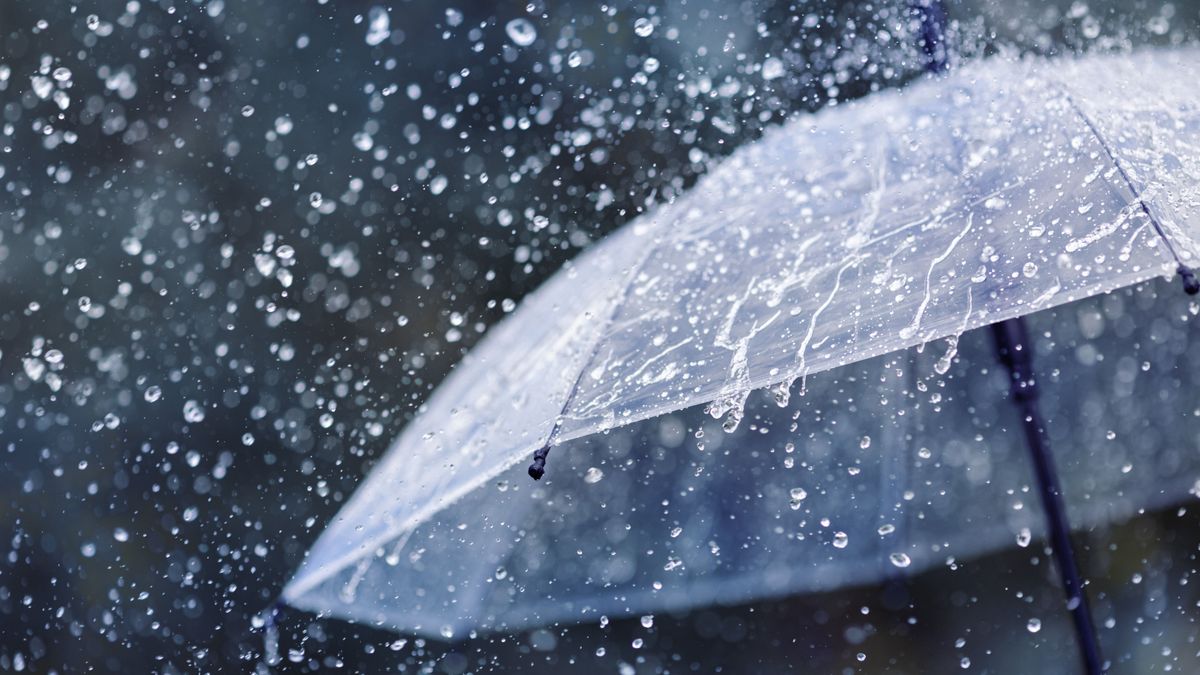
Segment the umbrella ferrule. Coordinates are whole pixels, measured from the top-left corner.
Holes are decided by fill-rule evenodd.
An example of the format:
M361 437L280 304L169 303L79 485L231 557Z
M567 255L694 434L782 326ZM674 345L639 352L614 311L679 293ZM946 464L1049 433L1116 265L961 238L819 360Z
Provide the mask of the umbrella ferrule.
M545 474L545 464L551 446L548 444L535 451L534 455L534 459L528 469L528 473L534 480L538 480Z
M1193 270L1187 265L1180 263L1177 268L1177 272L1183 283L1184 292L1190 295L1195 295L1200 293L1200 281Z

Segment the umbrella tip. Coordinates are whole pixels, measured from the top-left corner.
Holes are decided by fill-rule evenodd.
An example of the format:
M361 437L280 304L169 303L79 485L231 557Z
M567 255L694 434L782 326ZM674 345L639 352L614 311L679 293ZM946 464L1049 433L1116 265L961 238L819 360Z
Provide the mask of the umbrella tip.
M540 480L545 472L545 463L551 446L547 445L539 449L534 454L534 462L528 467L528 472L531 478L535 480Z
M1189 295L1195 295L1200 293L1200 281L1193 270L1186 265L1180 264L1177 271L1182 280L1185 293Z

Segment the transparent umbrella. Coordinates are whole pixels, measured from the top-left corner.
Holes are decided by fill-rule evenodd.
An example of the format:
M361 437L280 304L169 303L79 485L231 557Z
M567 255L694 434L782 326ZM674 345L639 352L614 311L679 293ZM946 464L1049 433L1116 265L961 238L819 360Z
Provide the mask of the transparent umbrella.
M1023 425L1035 445L1049 441L1065 471L1066 511L1077 526L1092 526L1186 497L1200 475L1195 392L1200 342L1190 341L1186 320L1196 309L1174 284L1153 280L1178 274L1195 291L1189 265L1200 252L1200 101L1194 85L1200 50L1178 49L1069 59L974 62L951 74L795 119L727 159L686 195L639 218L568 265L499 325L447 378L316 543L281 598L295 607L409 632L451 637L472 629L508 629L834 588L928 568L1053 532L1057 486L1029 459ZM1051 528L1046 529L1036 486L1046 482ZM996 341L967 331L994 323ZM1034 380L1027 357L1035 350L1040 378ZM1003 321L1028 315L1033 329ZM1041 425L1031 385L1040 384ZM1002 401L1010 388L1022 407ZM1083 594L1067 588L1077 611Z

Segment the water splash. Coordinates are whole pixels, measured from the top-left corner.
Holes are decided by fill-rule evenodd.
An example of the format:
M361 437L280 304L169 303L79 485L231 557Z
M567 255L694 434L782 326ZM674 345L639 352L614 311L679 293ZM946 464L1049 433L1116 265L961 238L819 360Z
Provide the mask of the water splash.
M947 349L935 364L934 369L938 375L944 375L950 370L953 360L957 354L960 335L953 335L946 338Z
M722 427L726 433L732 433L738 428L744 416L744 407L750 391L740 391L715 399L707 405L706 411L714 420L723 418Z
M792 379L775 384L769 387L770 392L776 405L782 408L786 408L790 402L791 392L791 388L796 379Z

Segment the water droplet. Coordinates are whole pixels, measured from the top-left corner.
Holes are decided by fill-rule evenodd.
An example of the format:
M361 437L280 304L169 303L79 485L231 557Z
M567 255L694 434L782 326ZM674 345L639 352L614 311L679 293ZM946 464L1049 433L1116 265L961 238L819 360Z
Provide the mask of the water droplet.
M911 563L911 559L907 554L900 552L889 554L889 560L893 566L900 568L907 568Z
M885 536L894 532L896 528L891 524L885 524L881 526L877 529L879 536Z
M1028 546L1031 540L1031 531L1027 528L1022 528L1018 533L1016 539L1016 543L1023 548Z
M653 627L654 619L653 615L643 615L640 620L641 625L645 628L649 628Z
M370 9L368 15L368 30L365 39L366 43L371 46L376 46L380 44L390 37L390 18L386 8L379 6L375 6Z
M585 483L590 484L594 484L603 479L604 475L603 471L596 467L591 467L585 472L584 479Z
M1041 630L1042 624L1039 618L1032 618L1028 620L1026 627L1029 633L1037 633Z
M957 352L959 336L955 335L947 338L947 350L939 359L935 364L934 369L938 375L945 375L950 369Z
M1028 262L1023 265L1022 269L1022 273L1025 277L1030 278L1034 277L1038 271L1038 266L1032 262Z
M722 424L723 430L727 433L735 432L744 416L744 408L749 392L741 392L721 397L709 403L707 407L708 414L714 419L725 418Z
M440 175L433 178L430 182L430 193L436 196L441 194L445 190L449 183L447 177Z
M183 412L185 420L190 423L199 423L205 419L205 410L196 400L189 400L184 403Z
M124 542L128 541L129 537L129 533L124 529L119 527L115 528L113 536L116 541L120 542Z
M833 544L834 548L843 549L848 546L848 536L845 532L839 531L834 534Z
M762 65L761 73L764 80L770 80L777 79L783 76L786 71L783 63L779 58L772 57L765 60Z
M779 407L785 407L789 404L790 398L791 380L773 385L768 389L772 395L775 402Z
M536 29L532 23L526 19L522 18L516 18L507 23L505 29L508 36L511 41L518 46L523 47L531 45L537 39L537 33Z
M634 26L635 33L640 37L648 37L653 33L654 29L653 23L650 19L642 17L636 20Z
M870 436L864 436L860 439L859 446L860 448L865 449L869 448L871 444L871 440Z

